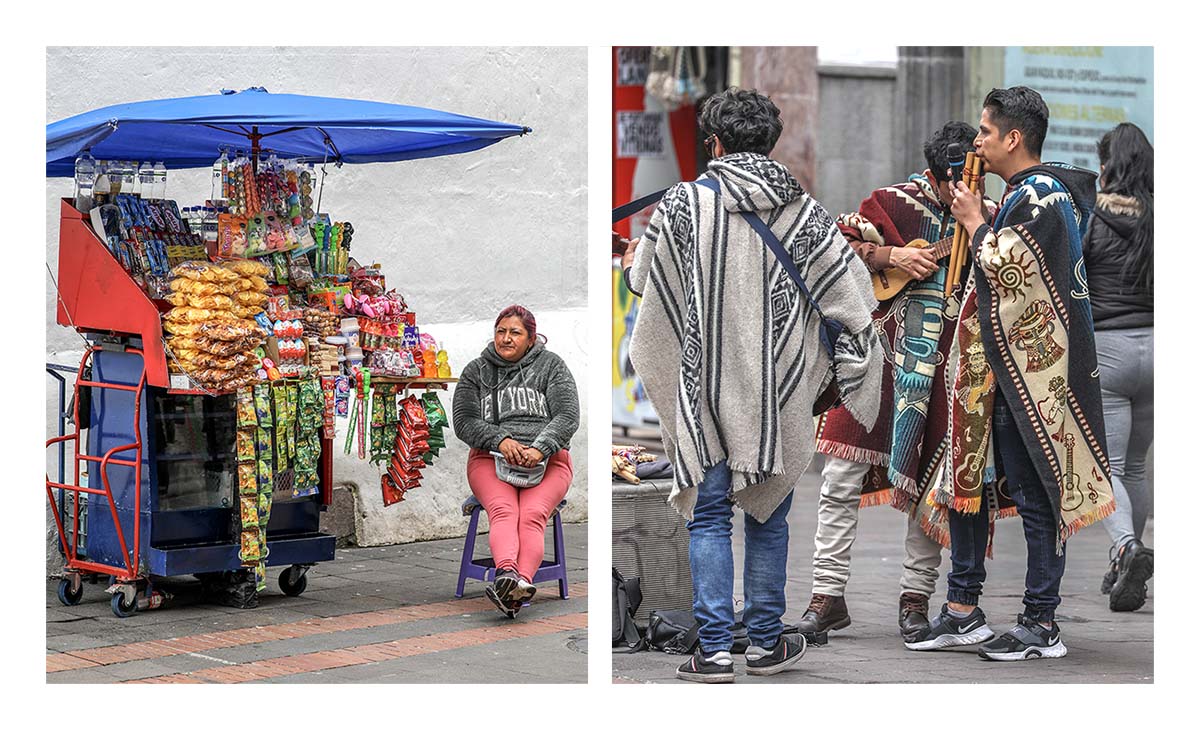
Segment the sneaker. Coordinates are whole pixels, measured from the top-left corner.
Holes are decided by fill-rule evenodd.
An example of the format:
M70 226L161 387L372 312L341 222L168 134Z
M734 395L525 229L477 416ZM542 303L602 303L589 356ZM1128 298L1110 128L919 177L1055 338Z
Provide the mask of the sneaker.
M676 677L682 680L705 683L732 683L734 679L733 663L732 654L728 651L718 651L709 657L705 657L700 649L697 649L693 656L686 662L678 667L676 671Z
M1117 576L1109 596L1110 611L1124 612L1137 610L1145 604L1147 595L1147 581L1153 576L1153 550L1145 547L1139 540L1133 539L1126 543L1118 553L1117 562Z
M511 598L513 592L517 589L520 578L519 574L514 571L508 570L502 570L497 572L494 580L492 586L495 592L501 601L506 602Z
M1110 565L1109 569L1102 578L1100 590L1102 595L1106 595L1110 594L1113 586L1116 581L1118 574L1117 560L1113 560Z
M510 600L522 604L527 603L533 596L536 592L536 588L534 585L518 575L517 584L510 595Z
M508 618L515 618L519 609L519 603L515 608L499 596L493 585L487 585L484 590L486 597L495 605L498 610Z
M916 641L929 626L929 604L928 597L914 592L903 592L899 599L899 625L903 640L908 641Z
M773 650L769 651L761 647L751 646L746 650L747 664L747 674L760 676L771 675L784 671L797 664L806 652L807 643L802 633L794 636L781 635Z
M980 647L978 653L982 658L999 661L1016 661L1041 658L1055 658L1065 656L1068 649L1061 640L1058 624L1052 621L1052 627L1048 629L1027 616L1019 615L1015 626L1004 634Z
M929 626L919 634L911 638L905 638L905 647L911 650L920 651L975 644L992 639L995 633L987 626L984 613L976 606L968 616L961 618L952 615L949 611L948 604L944 604L941 613L930 621Z

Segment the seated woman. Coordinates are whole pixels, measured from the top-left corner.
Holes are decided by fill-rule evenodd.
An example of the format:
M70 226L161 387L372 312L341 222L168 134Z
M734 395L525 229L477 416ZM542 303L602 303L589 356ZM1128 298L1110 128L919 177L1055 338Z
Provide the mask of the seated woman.
M469 486L487 512L490 524L489 543L497 571L495 581L484 591L497 608L511 618L536 591L531 581L541 564L544 552L544 532L548 519L564 497L574 476L569 443L579 424L579 399L573 376L561 358L545 348L546 336L537 334L535 317L525 308L515 304L503 310L496 319L493 342L462 370L453 398L453 422L456 436L471 447L467 468ZM491 452L500 452L509 464L531 468L546 460L545 474L537 485L519 488L499 479Z

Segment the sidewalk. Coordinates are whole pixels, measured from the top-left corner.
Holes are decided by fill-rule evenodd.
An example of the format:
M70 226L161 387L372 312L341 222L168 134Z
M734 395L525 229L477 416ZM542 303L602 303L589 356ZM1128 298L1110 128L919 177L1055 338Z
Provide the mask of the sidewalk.
M852 626L832 633L828 645L811 648L794 670L767 677L745 676L742 656L735 657L736 683L1140 683L1153 682L1154 580L1150 582L1149 601L1134 613L1112 613L1098 589L1107 565L1108 535L1101 524L1086 528L1067 542L1067 568L1061 588L1062 603L1057 616L1069 654L1061 659L1004 663L983 661L969 648L935 652L912 652L902 646L897 625L899 584L903 558L904 516L886 505L861 510L858 536L852 551L851 576L846 595ZM996 559L987 561L987 579L981 605L993 629L1007 630L1021 610L1026 553L1019 517L999 521L995 535ZM810 471L804 478L789 515L790 539L786 623L795 623L805 611L811 594L813 538L816 524L816 501L821 482L819 471ZM673 671L685 658L656 652L613 654L614 682L679 683ZM741 516L735 518L734 548L737 573L735 592L740 610L742 549ZM949 555L944 550L939 583L931 602L931 610L938 611L945 598L945 573L949 568ZM1153 520L1146 529L1145 542L1153 547Z
M587 524L564 524L571 599L559 600L556 583L539 584L537 596L514 622L502 617L483 595L483 583L469 580L462 600L453 598L463 543L462 538L376 548L339 549L336 561L317 564L308 573L308 589L293 599L279 592L277 578L281 568L272 568L256 609L239 609L198 602L199 584L194 580L174 581L175 600L168 606L120 620L112 614L103 584L84 584L84 599L77 607L64 607L56 598L57 578L46 583L47 682L54 683L150 682L155 683L469 683L586 682L587 676ZM487 551L485 538L476 553Z

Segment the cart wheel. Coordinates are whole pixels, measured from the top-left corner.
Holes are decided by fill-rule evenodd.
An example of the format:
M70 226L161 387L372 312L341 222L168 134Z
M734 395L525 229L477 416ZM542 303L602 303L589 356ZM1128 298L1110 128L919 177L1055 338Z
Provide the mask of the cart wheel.
M74 606L79 604L82 598L83 589L81 584L77 591L71 593L71 581L66 579L62 579L59 584L57 592L58 597L61 603L67 606Z
M123 592L118 592L112 595L111 603L111 607L114 614L120 618L126 618L133 615L137 609L136 598L131 604L125 601Z
M293 581L292 577L296 572L294 567L289 567L280 574L279 581L280 588L284 594L293 597L301 595L305 590L307 586L307 579L306 575L301 575L297 580Z

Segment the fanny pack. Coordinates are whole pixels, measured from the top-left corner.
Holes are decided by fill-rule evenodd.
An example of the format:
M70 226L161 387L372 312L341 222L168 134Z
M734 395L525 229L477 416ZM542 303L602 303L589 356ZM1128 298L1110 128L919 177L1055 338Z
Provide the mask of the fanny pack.
M502 453L495 451L491 451L495 464L495 472L498 479L520 489L538 485L542 480L546 471L547 459L543 460L533 467L524 467L509 463ZM491 391L492 408L496 425L499 425L498 398L497 394L499 383L499 369L493 365L494 380L495 386Z

